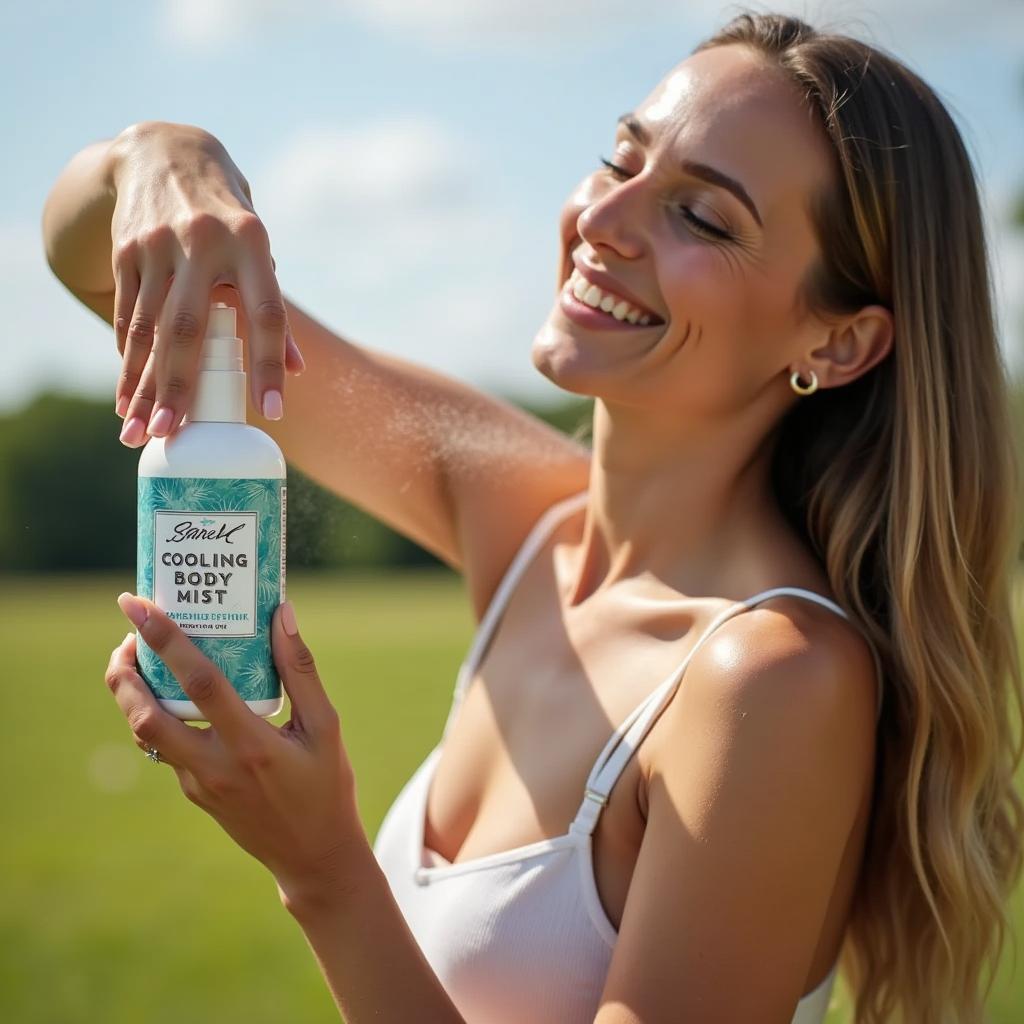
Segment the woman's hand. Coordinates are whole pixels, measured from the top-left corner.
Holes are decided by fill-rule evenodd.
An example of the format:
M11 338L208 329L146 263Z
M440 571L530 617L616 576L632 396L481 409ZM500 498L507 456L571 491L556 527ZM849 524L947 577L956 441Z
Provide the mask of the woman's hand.
M126 419L121 439L129 447L174 431L188 409L197 381L201 346L207 324L209 303L224 297L222 284L240 292L242 313L250 329L250 383L253 403L268 419L281 419L284 371L301 372L302 358L288 332L287 315L265 226L253 209L249 185L222 145L212 134L190 125L145 120L124 130L113 145L110 181L117 196L111 222L115 340L124 361L116 390L116 409Z
M291 703L291 719L278 729L252 712L220 671L161 609L149 600L124 593L117 602L211 724L208 728L192 727L164 711L136 669L136 634L130 633L111 655L105 678L142 749L155 748L176 773L184 795L216 819L227 833L274 874L285 907L342 896L358 884L358 871L366 864L369 845L358 813L354 775L341 739L339 718L320 681L312 655L299 636L290 601L277 607L271 627L273 657Z

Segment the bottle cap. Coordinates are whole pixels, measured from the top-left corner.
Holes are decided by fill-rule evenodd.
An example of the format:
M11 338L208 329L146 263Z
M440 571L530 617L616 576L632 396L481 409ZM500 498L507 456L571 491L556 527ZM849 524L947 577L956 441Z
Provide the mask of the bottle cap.
M246 378L242 355L242 340L236 336L236 309L220 301L209 305L207 326L201 349L199 373L190 407L184 418L190 422L208 421L246 423Z
M236 309L225 302L210 303L206 331L202 348L200 369L241 372L243 368L241 339L236 336Z

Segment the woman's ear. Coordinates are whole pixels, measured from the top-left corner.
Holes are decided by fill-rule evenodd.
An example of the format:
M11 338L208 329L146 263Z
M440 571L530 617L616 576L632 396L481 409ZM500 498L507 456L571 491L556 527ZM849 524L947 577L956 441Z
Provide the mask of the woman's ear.
M813 369L822 386L839 387L850 383L864 374L887 356L893 344L894 326L892 313L887 307L875 304L865 306L856 312L845 316L831 328L827 343L810 351L798 366L794 364L789 372L800 368L802 379L807 379L808 371Z

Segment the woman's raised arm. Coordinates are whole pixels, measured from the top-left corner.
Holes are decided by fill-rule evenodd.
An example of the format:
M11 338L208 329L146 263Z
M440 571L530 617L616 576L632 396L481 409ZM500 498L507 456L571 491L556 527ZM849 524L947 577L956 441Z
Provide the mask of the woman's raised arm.
M43 213L44 244L50 267L70 292L105 321L114 324L115 304L145 291L146 272L133 293L128 280L141 252L152 261L161 243L168 254L159 274L160 300L155 310L134 308L129 325L114 335L125 359L118 390L132 389L127 419L159 402L171 376L186 377L182 396L190 392L197 371L199 346L209 301L227 301L236 308L250 382L248 419L276 439L287 460L324 486L425 547L465 576L478 618L531 525L555 501L588 486L590 450L509 403L425 366L359 345L335 333L278 291L287 326L307 366L304 373L288 377L284 418L266 419L254 399L281 354L273 329L251 323L250 311L259 307L259 295L246 295L247 284L276 290L276 272L265 236L255 224L248 183L213 136L191 127L143 121L112 140L91 144L73 157L52 188ZM168 194L146 201L146 191L161 190L174 173L186 178L188 202L173 208ZM113 232L120 230L122 291L116 292ZM132 196L119 220L115 212L118 193ZM189 323L195 316L191 341L177 326ZM161 359L161 335L175 340ZM248 232L230 235L240 217ZM295 371L299 363L286 354L285 366ZM171 169L163 161L188 164ZM192 243L188 256L179 243Z

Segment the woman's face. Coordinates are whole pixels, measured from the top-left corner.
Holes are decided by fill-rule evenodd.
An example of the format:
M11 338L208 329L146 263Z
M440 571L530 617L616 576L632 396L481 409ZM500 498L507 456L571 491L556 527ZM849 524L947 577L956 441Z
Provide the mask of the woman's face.
M748 47L730 44L693 54L674 69L634 111L632 123L608 124L615 143L607 157L622 173L598 165L564 204L560 218L559 297L532 344L533 365L563 389L668 414L677 421L686 411L712 413L745 406L767 386L788 389L789 368L828 339L828 328L797 306L798 284L819 253L809 213L809 199L833 174L828 140L801 102L798 89ZM611 312L590 309L571 296L573 267L617 296ZM646 325L616 318L619 300L631 298L652 316ZM724 184L700 165L735 181L732 189Z

